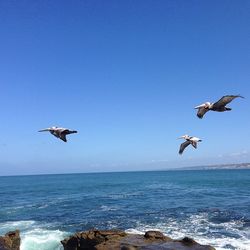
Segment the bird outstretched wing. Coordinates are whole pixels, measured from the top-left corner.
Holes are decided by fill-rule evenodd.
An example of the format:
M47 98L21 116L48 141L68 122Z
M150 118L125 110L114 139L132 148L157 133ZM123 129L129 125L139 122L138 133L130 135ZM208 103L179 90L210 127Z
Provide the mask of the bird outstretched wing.
M236 98L240 97L241 98L245 98L239 95L227 95L225 96L224 96L219 100L213 104L213 108L217 109L216 108L224 107L229 103Z
M66 129L62 129L60 132L66 135L76 133L78 132L75 130Z
M195 148L197 148L197 142L193 141L192 140L191 145Z
M200 107L198 110L197 115L198 118L202 119L205 113L209 111L209 109L204 107Z
M56 137L59 138L59 134L55 132L52 131L51 134Z
M75 130L67 130L67 134L71 134L76 133L78 132Z
M66 135L67 134L61 133L59 137L59 138L65 142L67 142Z
M180 156L181 155L185 149L191 142L190 141L186 141L184 142L180 145L179 152Z

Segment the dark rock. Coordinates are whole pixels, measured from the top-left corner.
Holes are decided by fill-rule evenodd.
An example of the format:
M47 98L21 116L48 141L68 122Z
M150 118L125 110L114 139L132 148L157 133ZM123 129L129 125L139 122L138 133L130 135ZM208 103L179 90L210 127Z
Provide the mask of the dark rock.
M61 242L66 250L70 249L71 250L77 250L79 245L79 240L77 236L75 235L69 238L67 238L62 241Z
M212 246L201 245L192 239L186 237L181 240L174 240L164 235L158 231L149 231L145 233L145 235L132 234L128 234L122 231L116 230L105 231L95 230L92 230L84 232L76 233L76 234L62 241L63 246L65 250L172 250L176 249L181 250L215 250Z
M20 250L20 245L21 241L20 237L19 230L15 230L17 231L12 231L5 234L5 236L0 236L0 250Z
M188 237L185 237L180 241L184 244L189 245L196 244L196 242L192 239Z
M123 246L122 245L121 250L137 250L137 248L133 246Z
M122 237L126 236L126 233L122 231L114 230L106 231L92 230L90 231L77 233L73 236L68 238L60 242L63 244L65 250L69 250L88 249L88 250L93 249L98 249L95 247L100 245L100 246L105 248L106 246L105 247L106 242L110 242L108 243L111 244L116 245Z
M159 231L147 231L144 236L146 239L161 239L165 240L167 238Z

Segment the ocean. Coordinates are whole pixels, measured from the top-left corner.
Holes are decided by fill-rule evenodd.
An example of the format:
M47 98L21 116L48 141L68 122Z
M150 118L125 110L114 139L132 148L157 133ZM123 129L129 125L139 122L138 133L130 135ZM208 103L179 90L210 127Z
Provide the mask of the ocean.
M238 249L245 250L250 249L250 170L199 170L195 171L163 171L141 172L102 173L82 174L48 175L26 176L0 177L0 236L10 230L21 229L21 250L62 250L60 240L77 231L87 230L95 228L100 229L122 229L132 233L142 233L148 230L160 230L165 234L176 239L186 236L192 237L201 244L209 244L218 249Z

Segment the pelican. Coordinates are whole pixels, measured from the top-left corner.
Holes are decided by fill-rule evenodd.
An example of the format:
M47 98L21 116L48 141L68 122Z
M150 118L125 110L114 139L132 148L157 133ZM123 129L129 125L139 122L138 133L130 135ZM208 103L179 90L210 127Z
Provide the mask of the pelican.
M197 148L197 143L202 141L202 140L196 137L193 137L188 135L184 135L178 138L179 139L183 139L187 140L180 145L179 154L181 155L187 146L191 144L194 148Z
M245 98L239 95L227 95L225 96L224 96L218 101L214 103L206 102L205 103L195 107L195 109L199 109L198 110L197 114L198 118L202 119L206 112L207 112L210 110L220 112L229 111L232 109L226 106L226 105L236 98L240 97L241 98Z
M71 130L67 128L55 127L51 127L49 128L44 129L37 131L39 132L43 132L47 131L49 132L56 137L64 141L65 142L67 142L66 135L74 133L78 133L77 132L76 130Z

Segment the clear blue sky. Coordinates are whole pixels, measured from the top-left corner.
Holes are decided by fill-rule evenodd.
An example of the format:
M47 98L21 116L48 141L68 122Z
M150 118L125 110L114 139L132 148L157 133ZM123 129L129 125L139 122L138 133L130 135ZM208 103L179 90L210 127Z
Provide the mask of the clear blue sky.
M0 108L1 112L0 157L0 175L23 174L161 169L160 168L232 162L250 162L250 35L250 4L249 0L199 1L184 1L116 0L52 1L14 0L12 1L0 1ZM225 94L243 94L247 99L237 99L230 104L231 112L220 113L210 112L200 121L196 116L193 107L206 101L215 101ZM68 137L68 143L62 142L48 133L37 133L39 129L50 126L61 126L75 129L80 132ZM204 139L198 149L188 148L181 157L177 154L181 141L175 138L187 133Z

